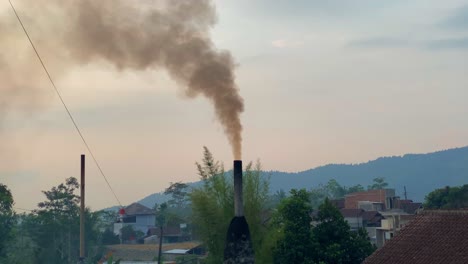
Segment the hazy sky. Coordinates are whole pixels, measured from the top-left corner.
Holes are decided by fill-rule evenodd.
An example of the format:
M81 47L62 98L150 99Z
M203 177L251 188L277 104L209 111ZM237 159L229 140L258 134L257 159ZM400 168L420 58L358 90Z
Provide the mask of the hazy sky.
M236 71L237 83L245 102L245 112L241 115L244 127L243 161L260 159L265 170L298 171L329 163L358 163L385 156L427 152L468 145L468 73L468 1L452 0L377 1L371 0L300 0L296 1L238 0L218 0L216 4L219 21L211 33L218 48L230 50L238 63ZM204 98L188 99L164 71L120 72L103 62L75 68L56 82L121 202L125 205L166 188L170 182L198 180L194 163L201 159L202 147L206 145L229 170L232 162L231 149L221 127L216 121L211 104ZM18 106L0 115L5 117L0 127L0 180L12 190L17 207L35 209L37 203L45 199L40 190L47 190L71 176L79 177L79 155L87 152L45 76L37 85L45 87L41 108L28 111ZM96 209L116 205L115 200L91 160L87 156L87 204ZM1 16L13 16L7 3L1 2L0 8ZM31 34L34 38L34 21L29 21ZM52 51L45 60L54 60ZM47 43L37 43L39 51ZM27 45L26 38L17 38L25 42L17 45ZM19 25L11 25L21 34ZM41 66L31 57L31 64Z

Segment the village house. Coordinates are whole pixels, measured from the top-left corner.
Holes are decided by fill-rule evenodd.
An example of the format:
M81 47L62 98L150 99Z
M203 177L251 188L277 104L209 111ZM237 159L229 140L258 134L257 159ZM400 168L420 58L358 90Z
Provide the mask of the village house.
M155 227L155 212L151 209L145 206L138 203L134 203L124 208L125 215L120 215L116 223L114 223L114 234L120 234L120 230L125 226L132 226L135 231L139 231L146 235L149 229Z
M382 189L378 190L371 190L353 193L346 195L344 199L340 200L334 200L333 203L341 207L340 211L354 232L360 228L365 228L369 236L370 241L378 247L381 247L397 233L405 225L413 218L415 213L421 208L422 203L415 203L411 200L401 200L395 194L395 189Z

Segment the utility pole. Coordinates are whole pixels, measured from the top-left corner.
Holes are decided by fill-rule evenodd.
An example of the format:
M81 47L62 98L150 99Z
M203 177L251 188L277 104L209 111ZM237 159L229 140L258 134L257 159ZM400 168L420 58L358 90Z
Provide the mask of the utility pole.
M407 193L406 186L404 186L404 195L406 201L407 199Z
M158 256L158 260L157 264L161 264L162 262L161 263L162 257L162 250L163 234L163 227L164 226L160 225L160 232L159 245Z
M81 173L80 194L80 252L79 263L84 263L85 255L85 156L83 153L81 156Z

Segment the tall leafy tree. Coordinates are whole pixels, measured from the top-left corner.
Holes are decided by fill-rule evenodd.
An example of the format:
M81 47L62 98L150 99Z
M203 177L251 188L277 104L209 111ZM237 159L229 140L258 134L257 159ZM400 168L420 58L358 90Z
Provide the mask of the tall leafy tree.
M373 190L384 189L388 187L388 183L386 182L384 177L378 177L373 179L373 184L368 186L369 191L370 190Z
M312 263L312 259L313 241L311 235L310 214L312 208L309 202L309 194L304 190L293 190L291 192L291 196L283 200L278 209L278 213L275 220L278 230L281 234L273 250L273 263Z
M66 178L65 182L53 187L47 191L42 191L46 199L38 204L39 209L30 214L23 216L20 227L34 243L34 259L33 263L49 263L53 264L74 263L78 260L79 250L79 213L79 206L80 198L76 193L79 186L78 182L76 178ZM99 242L99 231L100 225L99 223L100 213L93 213L86 209L85 214L86 227L85 231L86 237L87 255L90 260L95 259L95 256L101 254L98 250Z
M8 189L6 185L0 183L0 259L5 256L6 252L5 248L9 241L12 237L12 230L14 226L15 222L15 215L12 207L14 203L13 197L10 190Z
M171 183L169 187L165 189L164 194L167 195L171 195L172 199L168 201L169 204L173 206L178 207L180 208L184 206L187 201L188 197L188 191L187 193L188 186L187 184L180 182L174 182L176 183Z
M42 228L36 232L36 238L41 248L39 260L50 263L70 263L78 259L78 253L75 249L79 248L79 196L74 193L80 187L76 178L71 177L66 179L65 183L62 183L48 191L42 191L46 198L46 200L38 204L36 224Z
M11 240L9 240L5 248L6 252L6 256L0 259L0 263L17 264L33 264L38 263L36 256L39 248L37 244L33 239L29 232L28 223L30 218L30 214L21 214L16 216L18 220L15 227L13 229L13 234Z
M319 206L318 212L315 217L310 218L311 207L309 203L307 191L303 190L291 190L291 196L284 200L278 209L278 213L275 217L275 225L273 226L280 235L276 239L276 244L273 248L273 263L360 263L375 250L368 239L366 231L362 229L357 232L352 232L349 226L337 208L327 199Z
M261 164L258 160L255 165L248 163L243 176L244 210L245 216L248 223L254 249L257 253L260 249L260 247L264 242L266 231L266 227L264 224L267 203L269 196L268 197L269 189L269 182L262 177L261 168Z
M193 213L193 221L197 232L209 252L207 260L208 263L222 263L226 232L231 219L234 215L233 209L233 186L229 182L224 172L224 168L219 162L215 161L211 152L204 146L203 158L201 163L196 163L198 173L203 182L203 186L199 188L195 188L190 195Z
M367 233L363 229L356 233L351 231L350 227L338 209L328 200L327 198L319 208L318 215L314 218L315 226L312 230L313 239L316 243L315 244L313 261L316 263L324 262L325 263L360 263L375 250L374 248L368 240Z

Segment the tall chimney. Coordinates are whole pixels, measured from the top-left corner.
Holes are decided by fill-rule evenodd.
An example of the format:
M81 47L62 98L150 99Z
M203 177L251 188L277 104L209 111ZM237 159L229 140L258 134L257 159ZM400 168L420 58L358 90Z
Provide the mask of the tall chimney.
M234 175L234 200L235 212L235 216L238 217L244 216L243 203L243 195L242 174L242 161L240 160L235 160L234 163L234 167L233 171Z
M223 264L254 264L254 253L249 230L248 224L244 215L242 185L242 160L235 160L233 169L234 179L234 209L235 215L231 221L227 232Z

